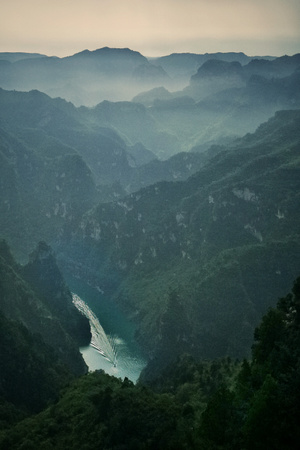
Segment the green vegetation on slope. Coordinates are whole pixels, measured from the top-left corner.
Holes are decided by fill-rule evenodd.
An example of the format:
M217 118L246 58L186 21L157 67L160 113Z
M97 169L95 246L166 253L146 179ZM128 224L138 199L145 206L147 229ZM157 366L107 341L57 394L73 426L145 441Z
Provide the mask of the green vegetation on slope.
M71 294L65 285L59 272L51 250L46 244L41 243L27 266L22 267L17 264L12 257L5 241L0 240L0 311L8 319L19 322L32 333L39 334L46 343L51 346L70 371L77 375L85 373L87 368L78 349L78 345L83 345L90 341L90 332L88 320L81 315L72 303ZM5 349L9 352L9 346Z
M299 449L300 439L298 423L300 399L299 379L300 343L299 311L300 299L300 278L297 278L291 293L279 300L277 307L270 309L255 332L255 340L250 361L244 360L242 364L227 359L212 361L197 361L185 354L146 387L142 382L134 386L127 378L123 381L107 375L100 371L82 377L73 382L62 394L60 400L41 413L25 420L0 433L0 449L25 449L43 448L52 449L142 449L203 449L212 450L295 449Z
M7 426L21 418L22 416L39 412L51 402L58 399L60 389L65 386L72 379L72 375L58 357L53 348L44 343L40 335L31 333L25 326L18 322L6 319L0 311L0 351L1 365L0 396L0 429Z
M123 308L135 318L138 325L138 339L147 350L150 358L159 357L160 365L186 350L198 357L249 356L253 330L268 307L273 305L275 295L283 295L297 275L300 261L299 220L300 167L299 163L300 133L300 111L282 111L251 135L247 135L231 146L221 148L199 171L184 182L157 183L112 203L99 205L84 215L77 231L68 242L60 241L68 259L61 255L65 268L70 260L70 268L84 278L89 271L117 300Z
M125 127L138 130L137 120L141 118L141 108L134 104L111 104L105 103L94 110L83 108L77 108L61 99L52 99L39 91L23 92L10 92L0 89L0 216L1 236L7 240L19 260L26 261L27 256L41 239L52 244L65 226L65 231L69 236L77 226L82 214L101 201L105 202L117 199L129 192L164 179L168 180L185 179L202 166L203 158L200 154L180 154L168 161L152 161L156 157L136 139L121 138L122 126L115 127L108 119L111 114L117 116L125 114ZM151 135L155 134L146 119L142 129Z

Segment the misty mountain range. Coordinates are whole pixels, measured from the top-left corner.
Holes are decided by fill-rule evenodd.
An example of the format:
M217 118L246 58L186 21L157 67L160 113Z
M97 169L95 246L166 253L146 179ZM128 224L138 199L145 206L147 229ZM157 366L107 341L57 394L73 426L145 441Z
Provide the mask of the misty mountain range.
M253 448L251 443L264 441L255 432L273 414L275 423L285 423L280 414L290 417L289 404L296 404L299 375L299 282L276 310L272 309L278 297L286 295L300 271L300 55L252 58L242 53L176 54L151 59L129 49L107 49L87 50L65 58L19 53L0 53L0 355L2 363L0 382L0 424L6 431L0 431L0 448L56 448L57 442L64 442L63 448L84 448L79 438L73 443L68 428L70 421L76 425L86 442L102 442L109 448L124 448L123 428L132 435L131 448ZM74 307L71 294L63 279L69 275L93 287L117 306L136 327L135 339L144 351L148 363L140 378L147 388L98 373L77 380L60 395L58 391L87 368L77 348L90 342L89 324ZM33 418L34 426L28 426L21 419L46 407L60 397L60 401ZM230 358L250 358L254 331L265 313L262 324L256 333L251 362L233 362ZM140 406L147 414L141 436L136 437L141 421ZM172 435L168 445L158 446ZM124 401L129 405L124 419ZM281 444L287 433L280 433Z
M149 151L160 159L166 159L179 152L192 150L201 151L206 150L211 144L219 144L255 130L260 123L266 120L278 110L283 109L297 108L299 104L299 56L261 59L250 58L243 54L234 53L197 55L191 54L176 54L150 61L139 53L126 49L114 49L104 48L91 52L87 50L66 58L56 58L36 55L4 54L0 55L0 86L5 89L25 90L38 89L53 97L58 96L71 101L76 105L98 105L86 110L81 108L80 113L84 114L98 126L100 122L104 127L116 131L130 148L141 144L150 155ZM175 86L177 73L181 66L189 71L188 80L181 82L179 91ZM133 98L133 102L119 102ZM186 60L193 61L193 66L188 64ZM119 100L113 103L108 99Z
M95 108L77 108L61 99L52 99L39 91L23 92L7 91L0 89L1 151L1 233L20 260L25 261L40 240L46 240L58 253L61 266L106 291L131 315L135 314L139 330L138 338L144 347L150 342L153 355L166 360L165 351L173 348L173 354L188 350L201 357L213 357L228 353L239 357L247 352L255 323L277 293L285 291L296 276L299 259L298 237L299 205L299 113L298 109L281 111L252 134L205 150L196 147L193 152L179 153L163 162L142 145L139 133L133 146L128 145L130 134L133 143L134 129L141 124L141 129L147 130L149 141L156 138L156 129L144 105L127 102L115 103L103 102ZM175 288L179 299L173 309L169 295ZM170 329L176 330L176 350L170 338ZM239 326L229 325L239 314ZM263 282L267 273L273 289ZM187 135L186 122L178 122ZM179 107L181 116L186 108Z
M0 105L2 193L2 234L9 239L15 251L25 258L41 238L51 241L68 220L75 230L83 214L98 203L116 201L127 195L162 181L183 181L204 168L214 156L236 145L236 139L254 130L280 110L297 110L300 106L300 55L262 58L250 58L242 53L210 54L176 54L149 60L139 53L128 49L111 49L106 47L92 52L87 50L65 58L47 57L43 55L1 53L0 58ZM68 92L76 95L92 86L98 91L96 96L109 93L108 81L112 85L115 95L119 98L118 86L129 84L138 94L130 101L103 101L92 107L76 106L62 98L52 98L47 95L67 83L69 87L61 91L67 99ZM167 90L168 84L177 80L183 67L189 74L189 83L180 90ZM151 90L141 92L145 87L154 86Z
M138 52L127 49L116 49L105 47L94 51L86 50L64 58L52 57L37 54L15 53L0 53L0 86L6 89L28 90L38 89L53 97L60 96L70 101L76 105L94 106L103 100L129 100L141 91L162 85L173 90L185 87L189 82L191 76L195 74L200 66L208 60L237 61L244 65L254 59L249 57L242 53L221 53L200 55L194 54L175 54L160 58L148 59Z

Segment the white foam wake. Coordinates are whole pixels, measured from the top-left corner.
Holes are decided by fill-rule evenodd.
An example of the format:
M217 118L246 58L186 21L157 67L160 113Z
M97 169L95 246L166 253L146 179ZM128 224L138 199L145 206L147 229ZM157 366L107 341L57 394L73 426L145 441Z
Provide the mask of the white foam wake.
M77 309L89 319L91 331L92 336L90 345L94 348L105 358L112 364L116 367L117 361L117 353L114 338L106 334L98 319L93 312L85 302L76 294L72 293L73 302Z

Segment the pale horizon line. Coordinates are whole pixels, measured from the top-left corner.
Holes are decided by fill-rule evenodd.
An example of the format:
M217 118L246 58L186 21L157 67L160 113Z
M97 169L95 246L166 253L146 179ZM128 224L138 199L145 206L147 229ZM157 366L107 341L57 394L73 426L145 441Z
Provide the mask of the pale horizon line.
M72 53L66 52L65 54L61 55L48 52L46 53L40 51L18 50L6 50L0 49L0 53L17 54L15 53L26 54L34 54L49 57L55 57L61 59L76 55L85 51L94 52L101 49L105 48L123 50L128 49L132 51L140 54L148 59L155 59L164 57L176 54L192 54L196 55L217 54L226 54L230 53L243 54L249 57L273 57L275 58L285 56L293 56L300 53L300 51L295 53L293 52L278 54L271 54L258 52L254 54L250 54L245 51L241 50L223 50L199 52L190 50L184 51L172 51L168 53L162 53L154 55L149 55L133 48L125 46L122 47L118 46L103 45L103 46L91 49L89 48L82 48L81 50L77 50Z

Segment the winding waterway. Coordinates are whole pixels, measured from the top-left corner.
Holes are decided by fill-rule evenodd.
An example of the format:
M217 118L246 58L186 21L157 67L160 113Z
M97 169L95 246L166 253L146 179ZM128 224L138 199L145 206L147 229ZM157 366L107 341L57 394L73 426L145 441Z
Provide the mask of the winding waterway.
M109 374L123 379L126 377L136 383L141 371L146 366L146 361L142 354L141 350L134 338L135 327L126 317L114 303L108 299L102 291L86 284L80 280L68 275L65 278L68 285L73 294L73 301L76 307L89 319L91 328L92 338L90 345L85 347L81 347L80 351L90 371L101 369Z

